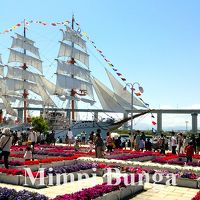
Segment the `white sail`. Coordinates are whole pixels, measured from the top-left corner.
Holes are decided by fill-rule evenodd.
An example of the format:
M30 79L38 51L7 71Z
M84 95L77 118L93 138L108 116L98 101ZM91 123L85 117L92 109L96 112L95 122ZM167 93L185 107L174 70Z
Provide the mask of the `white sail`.
M5 96L10 95L16 95L17 93L17 92L12 90L8 90L8 88L6 86L6 80L4 79L0 79L0 94Z
M8 90L12 90L17 91L22 90L24 89L29 90L35 93L41 97L44 103L44 105L52 106L56 106L55 104L50 97L43 86L43 84L41 87L41 84L30 83L30 82L19 80L6 78L6 83Z
M15 91L24 90L22 89L30 90L34 92L39 95L40 95L37 89L37 85L36 84L25 81L14 79L12 79L6 78L5 83L8 89L8 90Z
M44 87L39 84L37 84L37 90L39 93L39 94L41 97L44 103L44 105L49 106L56 107L56 105L52 100L44 88Z
M34 45L35 42L32 40L21 35L17 33L16 34L17 38L21 39L22 40L26 43L28 43L32 45Z
M87 66L89 66L89 55L87 53L83 52L82 51L75 48L67 44L64 44L66 43L60 41L60 47L58 55L58 57L72 57L77 60L78 60Z
M37 82L43 85L44 87L50 95L59 95L61 96L66 94L67 93L63 90L65 89L60 88L60 87L55 85L55 84L48 80L43 76L38 76L37 78Z
M63 75L59 74L57 74L57 81L56 85L57 85L62 88L66 89L70 89L70 90L72 89L85 90L87 91L87 95L91 97L92 99L93 97L93 93L92 84L88 82L84 81L78 79Z
M4 96L1 96L2 100L6 110L7 114L14 116L17 116L17 113L14 111L9 102Z
M15 96L5 95L5 98L10 102L16 102L16 100L20 100L21 101L23 99L22 96Z
M57 60L57 73L60 74L65 74L72 75L76 76L85 80L90 80L90 72L89 70L76 65L69 64L64 61Z
M16 100L22 101L25 99L21 96L23 95L19 96L5 96L6 99L10 102L16 102ZM27 102L29 104L40 105L44 105L44 102L41 100L33 99L29 99L28 97Z
M0 94L3 95L7 89L6 90L5 79L1 78L0 78Z
M126 90L124 90L124 86L111 74L106 68L106 71L112 85L113 89L118 96L119 96L127 102L131 102L131 94ZM145 109L145 105L139 100L134 96L133 97L133 105L141 107L144 107Z
M11 48L21 48L28 51L32 53L39 58L40 58L39 51L39 49L32 44L28 42L23 38L24 39L12 37L13 39Z
M0 64L2 64L2 58L0 53Z
M83 49L86 50L86 41L81 38L80 34L76 33L75 31L68 27L67 26L67 30L66 31L62 30L63 34L63 41L66 40L66 41L70 41L79 46Z
M91 100L89 99L76 96L75 97L69 96L71 95L67 95L63 96L58 96L58 97L61 101L72 100L73 97L76 102L77 101L81 101L85 103L89 103L91 105L95 105L93 104L97 101L93 100Z
M40 76L42 77L37 77L37 81L43 84L45 88L48 92L50 95L54 95L55 93L56 88L55 90L56 87L55 84L54 84L48 80L44 77Z
M128 102L124 99L115 93L115 98L118 103L126 110L130 110L131 109L131 105L130 102ZM135 109L134 106L133 108Z
M36 82L36 76L38 76L38 74L33 73L26 70L20 69L21 68L16 68L8 66L7 77L10 78L14 78L18 79L23 80L25 79L29 81Z
M124 113L125 111L125 110L115 99L115 94L108 88L105 85L95 78L93 78L92 82L93 84L97 95L103 108L103 109L108 110L114 111L116 112L120 112Z
M2 76L4 76L4 67L1 63L0 66L0 76L4 77Z
M0 109L5 109L5 108L4 104L0 102Z
M94 100L92 100L84 98L80 98L80 102L81 101L85 103L89 103L91 106L95 104L96 101Z
M21 62L22 64L25 63L28 65L30 65L37 69L42 73L42 62L41 60L28 55L22 53L12 49L10 49L10 53L8 62L10 63L13 62Z
M2 63L2 58L0 53L0 76L4 76L4 65Z

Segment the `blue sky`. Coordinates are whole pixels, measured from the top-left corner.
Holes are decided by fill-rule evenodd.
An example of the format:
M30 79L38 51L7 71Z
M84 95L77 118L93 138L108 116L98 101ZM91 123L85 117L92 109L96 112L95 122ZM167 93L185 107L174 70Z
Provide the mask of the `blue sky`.
M200 70L200 15L199 11L200 7L200 2L195 0L191 1L171 0L166 1L154 0L126 0L122 1L116 0L81 0L75 1L59 0L55 1L39 0L30 1L20 0L13 0L1 2L0 32L8 28L25 19L30 20L41 20L49 22L60 21L71 18L73 12L77 20L81 24L81 28L94 40L96 44L121 73L127 78L128 82L140 82L144 89L143 99L147 102L154 108L170 107L175 108L179 108L200 107L198 87ZM50 27L45 28L38 25L30 25L28 34L33 39L37 41L37 46L41 48L41 53L44 57L44 71L48 77L52 77L55 70L55 64L51 65L55 56L58 51L57 41L62 38L58 28ZM103 65L98 62L95 58L91 56L91 69L94 75L99 73L103 74L103 66L107 66L105 62L97 55L91 45L88 51L97 56ZM0 35L0 53L2 53L3 61L7 60L8 48L11 42L9 34ZM102 79L107 82L106 77L102 75ZM19 32L23 30L18 28Z

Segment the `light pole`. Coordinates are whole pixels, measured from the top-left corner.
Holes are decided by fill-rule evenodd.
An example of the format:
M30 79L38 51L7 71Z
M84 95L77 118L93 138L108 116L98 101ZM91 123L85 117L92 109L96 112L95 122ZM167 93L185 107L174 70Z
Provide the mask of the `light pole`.
M135 90L134 85L136 85L137 83L139 91L142 93L145 91L143 89L138 82L133 82L135 83L126 83L126 84L124 88L124 90L127 90L127 85L131 90L131 151L133 148L133 102L134 92Z

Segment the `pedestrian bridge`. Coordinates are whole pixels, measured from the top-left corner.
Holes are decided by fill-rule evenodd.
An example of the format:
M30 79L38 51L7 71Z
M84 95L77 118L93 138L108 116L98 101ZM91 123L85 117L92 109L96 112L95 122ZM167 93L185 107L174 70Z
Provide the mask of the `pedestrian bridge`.
M200 113L200 109L153 109L151 113L156 113L157 115L157 131L160 132L162 131L162 115L165 114L190 114L192 119L192 131L193 133L197 133L198 129L198 122L197 117L198 119L198 114ZM114 113L113 111L100 109L75 109L75 112L87 112L94 113L94 118L97 119L98 119L98 113ZM71 113L71 109L55 108L45 108L46 111L64 111L66 112L69 119L70 119ZM18 118L21 119L22 119L23 115L23 108L21 107L16 107L13 109L17 109L18 111ZM27 110L40 111L44 111L44 109L42 108L34 108L28 107ZM133 113L140 113L146 111L143 109L139 109L141 110L133 110ZM124 113L124 118L126 118L131 111L132 110L126 110L126 113Z

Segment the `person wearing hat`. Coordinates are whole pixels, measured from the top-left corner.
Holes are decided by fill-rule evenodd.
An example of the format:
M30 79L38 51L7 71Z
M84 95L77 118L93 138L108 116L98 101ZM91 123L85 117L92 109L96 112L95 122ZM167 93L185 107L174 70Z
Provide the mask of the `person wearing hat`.
M1 151L0 158L1 159L3 155L4 159L4 162L5 168L9 169L7 168L9 168L8 165L8 158L10 154L10 149L12 145L12 137L10 131L10 130L11 129L7 128L3 130L3 134L1 138L0 139L0 147Z

